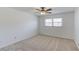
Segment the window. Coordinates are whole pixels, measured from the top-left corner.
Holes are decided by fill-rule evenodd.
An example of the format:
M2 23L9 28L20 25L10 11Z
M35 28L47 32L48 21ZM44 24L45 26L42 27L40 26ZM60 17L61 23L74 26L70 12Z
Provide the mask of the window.
M53 21L53 26L60 27L62 26L62 18L54 18Z
M64 24L61 23L63 23L63 19L61 18L56 18L52 19L45 19L45 26L49 26L60 27Z
M52 19L46 19L45 22L45 26L52 26Z

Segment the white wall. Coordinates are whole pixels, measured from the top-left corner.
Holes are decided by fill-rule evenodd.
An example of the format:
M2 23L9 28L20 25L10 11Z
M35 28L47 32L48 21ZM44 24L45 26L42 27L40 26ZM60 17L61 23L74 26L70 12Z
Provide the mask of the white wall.
M26 12L23 12L15 10L8 8L0 8L0 47L2 47L9 44L19 41L25 39L27 39L33 36L37 35L37 28L38 26L37 21L37 17L33 15Z
M79 49L79 8L76 8L75 11L75 41Z
M69 12L67 13L56 14L49 16L41 16L40 15L39 20L40 24L39 22L40 27L39 25L40 29L40 34L48 35L58 37L72 39L74 39L74 12ZM63 27L48 27L44 26L44 19L49 18L57 18L55 17L60 17L58 18L62 17L64 21L63 23Z

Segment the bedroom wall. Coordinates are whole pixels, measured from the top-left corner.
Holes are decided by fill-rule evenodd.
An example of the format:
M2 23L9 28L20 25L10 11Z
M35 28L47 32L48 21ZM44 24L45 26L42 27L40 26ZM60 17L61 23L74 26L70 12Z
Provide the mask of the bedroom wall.
M75 41L77 45L78 49L79 47L79 8L76 8L75 11Z
M9 8L5 8L7 7L3 8L0 8L0 48L5 46L16 42L19 41L26 39L27 39L34 36L38 34L38 27L37 29L38 25L37 18L35 15L25 12L23 12Z
M39 25L40 29L39 27L39 33L45 35L53 36L63 38L74 39L74 12L66 12L68 13L63 13L55 14L47 16L41 16L37 17L39 18ZM44 24L45 19L47 19L48 18L63 18L63 26L61 27L46 27Z

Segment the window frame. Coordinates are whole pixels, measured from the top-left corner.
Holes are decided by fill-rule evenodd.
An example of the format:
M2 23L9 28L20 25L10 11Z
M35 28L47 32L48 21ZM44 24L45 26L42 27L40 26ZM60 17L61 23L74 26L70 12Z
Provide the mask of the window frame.
M48 18L44 20L44 26L49 27L62 27L63 25L63 18L61 17L57 17L59 18ZM50 22L52 25L46 25L46 20L50 20L49 19L53 20ZM54 19L61 19L61 21L59 22L54 22ZM57 26L53 25L56 23L60 23L62 25ZM48 21L48 23L49 23L49 22Z
M63 25L63 18L61 17L59 18L54 18L52 19L53 23L52 26L55 27L62 27ZM53 20L55 19L58 20L56 19L61 19L61 21L59 22L60 21L54 22ZM61 25L56 25L58 26L53 25L56 23L60 23Z
M45 18L44 25L47 27L52 27L53 23L52 18L47 18L46 20ZM48 21L45 21L50 19L52 21L46 22ZM47 23L51 23L51 25L47 25Z

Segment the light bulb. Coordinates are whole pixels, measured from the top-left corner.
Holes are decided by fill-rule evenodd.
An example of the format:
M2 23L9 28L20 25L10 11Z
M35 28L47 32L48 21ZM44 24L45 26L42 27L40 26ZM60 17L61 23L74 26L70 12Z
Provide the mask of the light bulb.
M41 15L45 15L45 12L41 12Z

